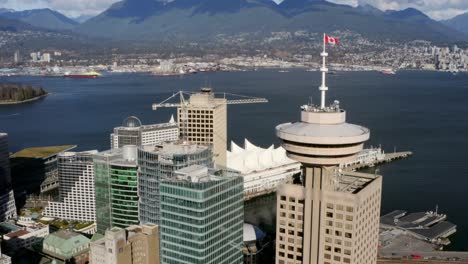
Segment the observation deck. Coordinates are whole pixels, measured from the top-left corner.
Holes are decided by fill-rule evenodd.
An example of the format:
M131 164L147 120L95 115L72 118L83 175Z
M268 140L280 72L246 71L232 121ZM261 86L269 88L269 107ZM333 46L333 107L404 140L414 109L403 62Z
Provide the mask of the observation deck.
M323 166L333 166L352 161L363 148L364 143L370 138L370 130L362 126L346 123L346 112L339 107L339 103L336 101L331 106L323 108L310 105L302 106L301 118L301 122L280 124L276 128L276 134L282 141L283 148L286 149L288 157L302 163Z

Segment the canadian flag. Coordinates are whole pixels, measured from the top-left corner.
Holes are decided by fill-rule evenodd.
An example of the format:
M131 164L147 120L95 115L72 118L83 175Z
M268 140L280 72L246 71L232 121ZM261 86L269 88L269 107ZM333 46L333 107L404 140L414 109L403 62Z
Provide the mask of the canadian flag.
M325 34L325 43L333 44L334 45L338 45L339 43L339 42L338 38L329 37L329 36Z

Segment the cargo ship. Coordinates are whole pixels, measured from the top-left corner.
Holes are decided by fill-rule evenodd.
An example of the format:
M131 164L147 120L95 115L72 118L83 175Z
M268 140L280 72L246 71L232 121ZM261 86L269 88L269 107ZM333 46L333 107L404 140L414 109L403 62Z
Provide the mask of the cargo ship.
M77 74L72 73L68 73L68 72L64 74L64 77L70 78L87 79L94 79L102 76L101 75L101 74L97 72L93 71L92 72L80 73L75 73Z

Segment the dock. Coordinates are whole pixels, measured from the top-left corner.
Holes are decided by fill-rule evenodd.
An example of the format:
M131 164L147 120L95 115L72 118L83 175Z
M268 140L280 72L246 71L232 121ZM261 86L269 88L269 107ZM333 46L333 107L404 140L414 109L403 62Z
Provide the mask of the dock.
M348 171L354 171L365 168L373 167L380 164L385 163L391 162L395 160L402 159L410 157L413 153L410 151L405 151L403 152L399 152L387 153L383 154L383 157L375 160L369 163L364 162L360 163L356 163L348 166L343 167L342 169Z

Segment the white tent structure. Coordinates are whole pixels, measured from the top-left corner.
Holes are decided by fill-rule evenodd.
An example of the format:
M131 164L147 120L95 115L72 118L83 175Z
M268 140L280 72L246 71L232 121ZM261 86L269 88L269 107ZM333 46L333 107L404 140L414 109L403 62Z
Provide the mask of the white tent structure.
M275 191L279 183L283 182L288 178L295 174L300 172L300 164L290 159L286 156L286 152L282 147L274 148L273 145L268 148L262 148L254 145L246 139L244 139L244 149L233 142L231 142L231 151L227 151L227 167L240 172L244 177L244 191L247 198L249 198L271 192Z

